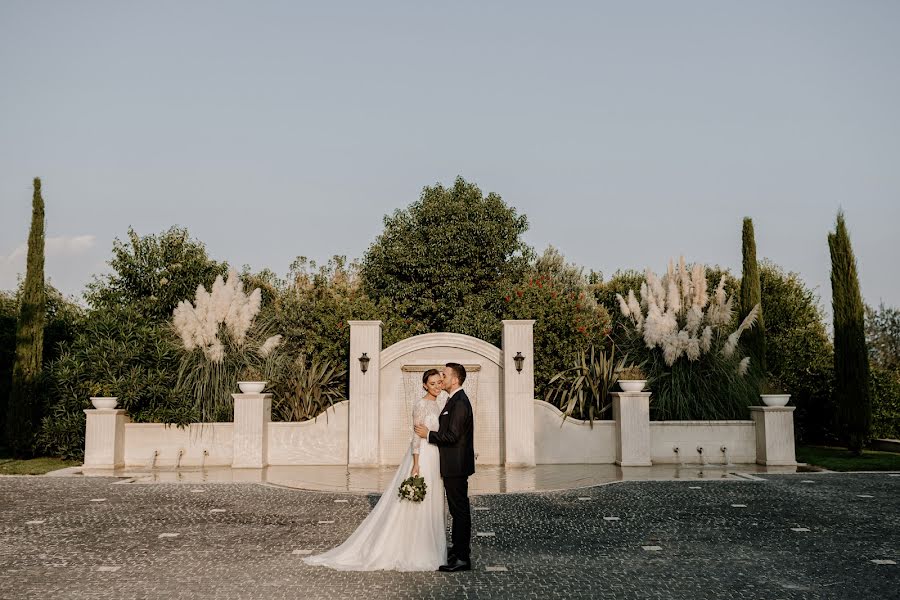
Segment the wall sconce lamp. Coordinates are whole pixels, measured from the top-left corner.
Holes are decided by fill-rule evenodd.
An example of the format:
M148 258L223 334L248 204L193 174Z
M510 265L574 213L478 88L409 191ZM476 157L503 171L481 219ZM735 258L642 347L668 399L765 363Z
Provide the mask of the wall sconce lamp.
M512 357L515 362L515 365L517 372L521 372L523 368L523 364L525 359L521 352L517 352L516 356Z
M371 359L370 359L365 351L359 358L360 365L362 373L367 373L369 363Z

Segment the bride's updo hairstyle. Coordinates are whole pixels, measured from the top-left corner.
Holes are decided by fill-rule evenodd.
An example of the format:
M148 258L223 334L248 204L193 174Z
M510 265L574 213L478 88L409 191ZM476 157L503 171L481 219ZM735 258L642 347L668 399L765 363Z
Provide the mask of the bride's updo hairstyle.
M432 368L425 371L422 378L423 389L427 385L428 379L432 376L437 375L441 375L440 371Z

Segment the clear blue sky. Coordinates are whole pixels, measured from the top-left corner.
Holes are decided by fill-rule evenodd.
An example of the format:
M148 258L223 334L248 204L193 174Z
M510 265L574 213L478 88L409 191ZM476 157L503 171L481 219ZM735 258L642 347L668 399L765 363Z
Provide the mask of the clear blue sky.
M417 199L422 186L462 175L529 215L527 241L539 249L553 243L572 261L608 274L619 268L662 268L672 255L739 269L741 217L754 217L759 254L801 274L830 303L827 235L839 206L846 210L866 301L900 305L897 235L900 207L900 5L895 1L602 2L63 2L3 0L0 9L0 288L11 289L24 264L22 249L29 223L31 177L42 176L47 204L48 276L64 291L77 294L109 257L112 239L132 226L146 234L180 223L205 242L214 258L284 273L297 254L322 260L335 253L359 258L382 228L382 216Z

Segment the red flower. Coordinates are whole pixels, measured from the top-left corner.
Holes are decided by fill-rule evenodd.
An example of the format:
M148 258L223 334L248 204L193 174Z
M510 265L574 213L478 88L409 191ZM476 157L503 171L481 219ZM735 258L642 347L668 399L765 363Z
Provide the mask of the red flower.
M518 297L522 297L523 296L523 292L520 290L516 290L516 293Z
M509 295L505 296L505 302L509 302L511 301L511 297Z

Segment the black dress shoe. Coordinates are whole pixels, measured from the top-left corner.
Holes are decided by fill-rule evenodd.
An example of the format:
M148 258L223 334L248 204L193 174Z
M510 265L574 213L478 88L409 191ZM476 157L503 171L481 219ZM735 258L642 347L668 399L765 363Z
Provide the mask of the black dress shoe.
M440 566L438 570L442 572L451 572L468 571L472 569L471 560L463 560L457 557L452 557L452 559L448 560L448 564Z

